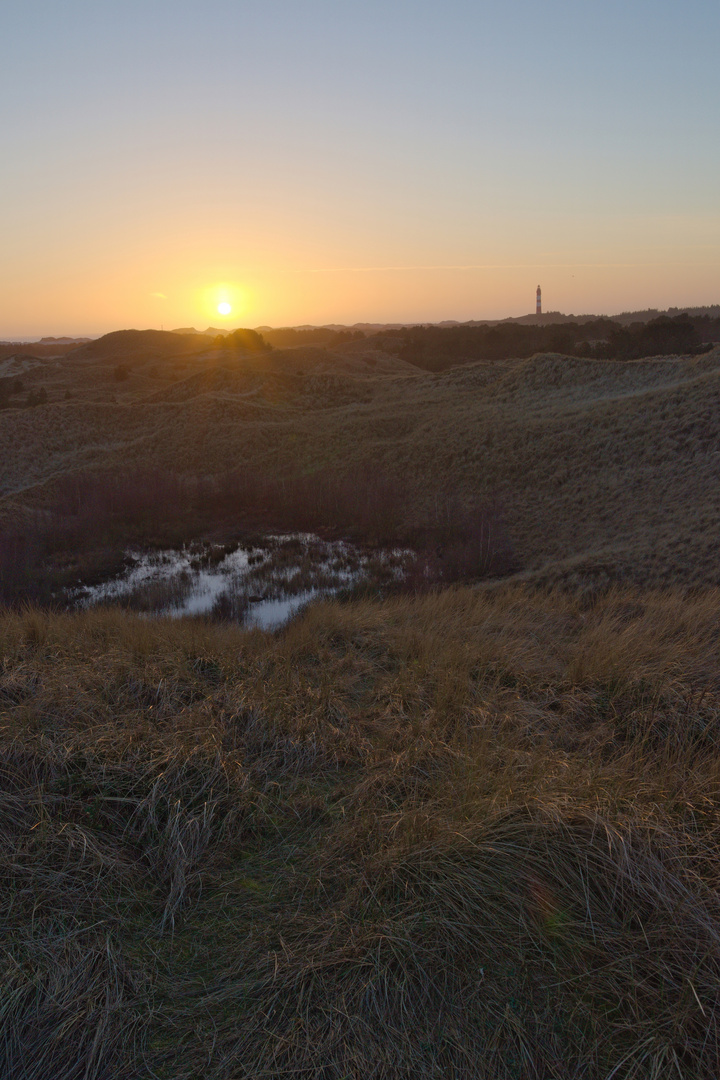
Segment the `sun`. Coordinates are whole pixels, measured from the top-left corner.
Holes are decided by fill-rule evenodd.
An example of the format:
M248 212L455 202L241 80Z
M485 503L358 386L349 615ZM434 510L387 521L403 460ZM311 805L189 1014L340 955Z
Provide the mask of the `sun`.
M225 301L223 301L217 305L217 309L218 313L224 316L231 314L232 310L231 304Z

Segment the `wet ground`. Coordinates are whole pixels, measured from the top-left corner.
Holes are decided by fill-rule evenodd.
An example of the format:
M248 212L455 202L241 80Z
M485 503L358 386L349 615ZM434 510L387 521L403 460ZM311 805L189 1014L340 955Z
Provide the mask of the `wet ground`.
M246 626L272 630L286 622L312 600L361 584L380 586L402 581L415 554L407 549L363 549L343 540L328 541L310 533L259 537L258 541L229 545L198 542L182 549L146 552L128 551L126 568L122 574L99 585L77 587L68 597L79 607L113 604L151 616L204 616L241 622Z

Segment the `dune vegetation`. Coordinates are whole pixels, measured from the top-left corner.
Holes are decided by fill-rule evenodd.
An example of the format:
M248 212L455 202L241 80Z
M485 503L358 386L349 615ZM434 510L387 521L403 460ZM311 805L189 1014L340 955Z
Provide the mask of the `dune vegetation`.
M720 803L718 650L720 594L611 590L597 599L507 585L485 590L457 587L421 596L318 605L276 636L192 620L151 622L118 611L5 613L0 622L3 855L0 891L4 937L0 1075L22 1078L346 1078L716 1077L720 1068L720 928L718 902Z
M349 479L368 474L402 491L404 524L412 528L442 517L447 505L501 505L519 573L538 584L577 587L632 584L644 587L720 584L716 555L720 502L717 472L720 449L720 346L703 355L619 361L545 354L522 359L476 361L433 374L365 340L330 349L306 347L237 354L198 336L205 351L189 353L194 337L158 332L149 338L123 331L20 373L27 394L46 391L46 402L33 408L9 408L0 413L0 525L21 519L28 510L54 508L67 485L88 476L154 471L177 475L184 482L210 482L226 474L271 477L290 486L329 472ZM118 366L128 377L116 380Z
M472 361L430 372L412 360L412 333L269 350L249 338L219 344L208 337L126 331L53 357L21 358L6 376L23 380L0 414L0 611L0 908L5 943L0 1011L0 1078L52 1080L442 1080L714 1080L720 1073L720 602L717 533L720 522L720 347L692 355L619 360L552 354ZM154 549L210 538L219 548L240 536L307 529L367 546L409 544L418 558L405 582L355 590L315 605L275 634L243 629L228 618L151 619L124 609L60 610L58 586L107 577L129 543Z

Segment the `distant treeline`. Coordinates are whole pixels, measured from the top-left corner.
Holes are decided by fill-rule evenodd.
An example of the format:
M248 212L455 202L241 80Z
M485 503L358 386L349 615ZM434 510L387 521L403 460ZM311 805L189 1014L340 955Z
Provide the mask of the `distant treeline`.
M366 338L362 331L337 331L327 328L318 327L309 329L284 328L265 330L261 333L250 329L239 329L226 335L218 335L214 342L217 347L230 351L266 352L273 348L289 348L301 346L320 346L331 347Z
M646 309L641 311L625 312L611 316L612 320L622 325L628 325L638 322L647 322L660 316L676 316L680 314L686 314L693 318L704 316L708 316L715 320L720 320L720 303L706 306L692 307L670 307L663 311L656 309Z
M305 329L282 328L263 331L263 338L274 347L285 348L314 345L329 346L335 346L365 338L364 332L347 330L339 331L321 327Z
M609 319L599 319L582 323L570 322L545 326L510 323L491 326L463 326L449 327L421 326L384 332L374 338L378 343L404 360L426 370L439 371L456 364L481 360L498 360L527 357L540 352L558 352L566 355L618 360L629 360L650 356L686 354L703 351L703 344L720 340L720 319L704 315L694 317L682 314L674 317L661 316L648 322L623 326Z

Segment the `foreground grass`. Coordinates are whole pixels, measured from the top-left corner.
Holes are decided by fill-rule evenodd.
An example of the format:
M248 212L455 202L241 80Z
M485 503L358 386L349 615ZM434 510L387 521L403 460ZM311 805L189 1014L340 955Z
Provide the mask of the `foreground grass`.
M461 589L411 599L318 605L277 638L193 621L152 623L115 611L56 616L36 611L0 616L0 816L4 843L0 863L0 918L5 946L0 1001L0 1075L21 1080L127 1078L506 1078L716 1077L720 1072L720 684L720 594L612 593L590 606L568 596L506 588L490 594Z

